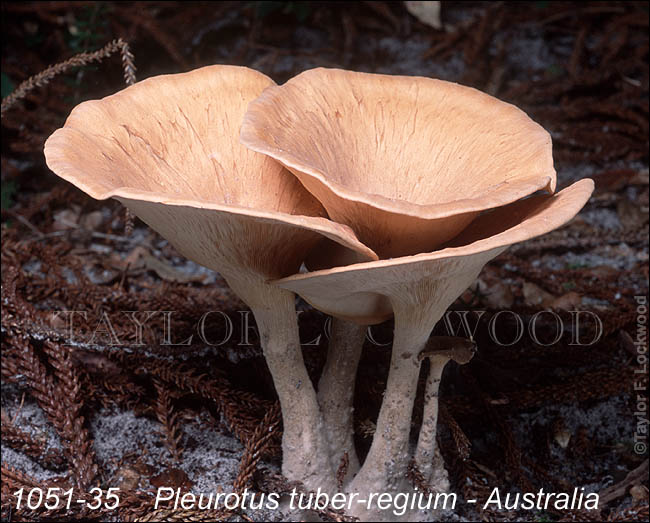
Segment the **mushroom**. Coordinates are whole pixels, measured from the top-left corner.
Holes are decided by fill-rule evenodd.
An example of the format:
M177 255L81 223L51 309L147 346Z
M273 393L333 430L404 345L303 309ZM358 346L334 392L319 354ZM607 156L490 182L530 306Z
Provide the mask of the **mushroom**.
M246 146L281 161L323 204L332 220L352 226L360 240L384 258L431 251L463 230L482 210L506 204L541 189L555 190L555 177L549 135L519 109L476 90L448 82L426 78L390 76L320 68L301 73L282 86L270 86L249 107L242 124L241 139ZM348 341L340 348L336 338L329 343L328 360L321 382L319 396L335 464L346 451L351 457L349 470L354 472L357 460L352 443L352 396L356 367L361 349ZM377 323L393 315L389 300L375 295L374 313L362 318L352 297L338 308L341 316L360 326ZM353 264L354 254L343 255L332 245L316 251L307 264L311 269ZM344 326L336 318L332 324L335 331L355 332L348 337L360 339L360 327ZM355 308L353 315L342 314L342 306ZM341 362L346 361L347 375L334 376L343 372ZM345 412L346 423L340 420L341 412ZM339 385L332 391L330 383Z
M414 455L415 464L427 483L433 483L442 491L446 491L448 487L447 473L442 462L442 458L436 445L437 424L439 408L438 403L438 393L443 371L447 363L452 360L461 365L468 363L473 357L477 346L473 341L464 338L447 336L431 337L426 348L418 356L420 360L429 359L429 368L424 395L424 403L422 423Z
M295 174L309 191L322 202L331 219L352 227L361 241L377 252L382 259L432 251L461 232L481 211L510 203L542 189L554 192L556 180L549 134L518 108L474 89L449 82L427 78L383 75L319 68L301 73L283 85L269 87L251 104L242 124L241 139L247 147L275 158Z
M592 180L584 179L556 194L533 196L484 213L444 248L434 252L332 268L287 277L273 282L278 286L296 292L318 309L342 318L383 316L387 299L395 316L394 338L389 374L375 434L368 454L358 473L346 487L348 491L366 495L379 492L404 492L409 488L405 479L409 456L409 435L419 367L418 357L428 340L431 330L450 304L475 280L484 265L511 245L548 232L566 223L583 207L594 189ZM380 520L391 516L376 508L369 513L363 508L353 507L353 514ZM420 452L424 453L426 431Z
M262 346L281 404L283 419L283 473L289 478L303 481L308 488L332 491L336 485L316 395L305 368L298 333L293 293L266 282L296 273L309 250L325 236L367 260L377 259L374 252L359 242L350 228L328 220L321 204L303 188L299 181L274 160L243 147L238 140L241 121L249 102L274 83L268 77L249 68L215 65L186 73L150 78L101 100L84 102L74 109L63 126L45 142L46 164L57 174L97 199L116 198L170 242L184 256L221 273L232 288L252 310L258 324Z
M322 202L331 218L354 229L359 239L380 255L382 262L353 264L343 268L330 249L315 251L306 264L316 272L283 280L278 283L299 293L314 306L340 319L363 325L377 323L395 314L395 332L391 368L377 432L366 462L350 487L364 492L398 491L402 480L416 377L419 367L417 357L433 326L447 307L471 283L490 256L484 253L456 261L435 257L417 264L405 263L406 256L436 251L459 235L486 210L502 207L542 189L552 194L556 183L550 135L518 108L476 90L453 83L426 78L390 76L321 68L303 72L283 85L270 87L248 107L241 130L242 143L281 162ZM351 364L359 359L347 343ZM330 353L345 353L330 343Z

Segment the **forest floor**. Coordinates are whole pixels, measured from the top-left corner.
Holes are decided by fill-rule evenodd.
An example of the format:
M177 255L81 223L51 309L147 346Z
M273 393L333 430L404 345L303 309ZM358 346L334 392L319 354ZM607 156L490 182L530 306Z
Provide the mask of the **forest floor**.
M648 313L638 306L648 295L648 10L646 2L442 2L441 29L416 19L401 2L190 2L2 2L2 99L31 76L78 53L95 51L118 37L129 43L139 79L219 63L246 65L262 71L280 83L303 70L318 66L440 78L470 85L519 106L552 133L559 189L584 176L594 178L597 190L582 212L562 229L515 246L486 266L476 283L452 307L448 319L457 332L464 312L480 350L471 364L446 370L441 393L443 408L439 444L450 472L451 488L462 499L479 498L477 506L461 502L444 516L447 520L556 521L648 521L648 465L647 438L647 374L637 342ZM137 220L132 229L118 201L95 201L48 171L42 145L78 102L107 95L125 86L119 55L69 70L28 92L2 113L2 521L135 521L284 520L305 514L251 510L189 511L153 507L152 493L162 485L194 492L288 492L292 487L279 474L281 426L273 385L258 344L251 315L218 275L180 257L167 242ZM363 353L355 398L356 438L361 456L368 449L387 373L392 325L375 327ZM599 511L501 510L480 507L495 486L506 492L572 492L574 488L601 494ZM75 504L69 509L15 508L17 489L74 487L77 497L97 486L121 489L119 508L94 510ZM300 326L309 373L317 378L327 350L326 317L301 302ZM516 339L518 326L513 311L528 328L519 341L507 347L497 343L489 326L497 323L500 340ZM156 311L139 337L131 311ZM319 513L324 520L349 520L343 513ZM205 320L202 340L198 327L205 311L216 311ZM446 334L449 326L441 322L433 333Z

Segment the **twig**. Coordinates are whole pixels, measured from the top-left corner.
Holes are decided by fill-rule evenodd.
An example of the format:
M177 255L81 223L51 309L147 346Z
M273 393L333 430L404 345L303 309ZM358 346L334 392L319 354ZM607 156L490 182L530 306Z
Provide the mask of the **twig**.
M40 238L41 238L45 235L27 219L18 213L11 209L2 209L2 214L7 214L12 217L19 221L33 232Z
M600 505L604 506L614 500L625 495L629 487L643 482L648 476L649 462L647 458L644 462L635 469L629 472L624 479L620 482L604 489L600 491L599 495Z

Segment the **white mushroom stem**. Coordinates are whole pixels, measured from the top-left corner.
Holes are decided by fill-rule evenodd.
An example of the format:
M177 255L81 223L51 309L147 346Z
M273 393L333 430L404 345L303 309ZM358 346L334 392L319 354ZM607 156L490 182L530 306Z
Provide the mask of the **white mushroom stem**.
M434 349L420 352L420 359L428 358L430 363L424 396L423 418L414 457L416 465L427 483L442 491L446 490L448 482L444 463L438 449L436 441L438 417L439 413L439 388L443 371L447 363L452 359L461 365L470 361L474 353L474 343L468 339L453 337L435 337L427 344Z
M363 495L386 492L394 494L413 490L407 479L407 468L410 461L409 440L414 403L420 366L419 354L424 349L433 327L456 297L467 287L467 280L472 281L479 271L475 270L460 277L441 279L423 279L410 282L403 282L389 290L395 318L394 337L389 374L382 404L377 421L375 435L367 457L356 477L351 481L348 490ZM364 510L357 513L366 519L370 513L373 520L384 521L393 517L391 513L373 506L370 511Z
M377 421L375 435L367 457L357 476L350 482L349 491L365 494L389 492L393 494L410 490L406 477L409 460L409 438L413 408L420 365L418 355L424 347L434 323L442 316L448 304L445 300L443 307L424 310L417 306L394 303L395 321L394 339L389 374L383 401ZM385 511L377 510L371 515L379 521L392 516Z
M252 309L258 326L263 352L274 382L281 406L283 423L283 437L282 441L283 455L282 472L288 479L302 481L307 488L316 491L319 487L322 491L333 493L336 489L335 475L330 459L329 447L314 388L307 373L302 354L298 328L294 293L262 283L234 281L229 279L228 283Z
M353 476L359 470L359 462L354 443L353 410L353 402L357 369L368 327L333 317L327 359L319 381L318 392L318 400L321 410L329 443L332 465L338 469L342 461L346 452L349 460L345 478Z
M433 458L437 447L436 443L436 439L438 415L438 392L442 374L445 366L449 359L442 356L435 356L430 358L430 366L425 389L423 419L414 456L416 465L427 483L431 481L433 474Z

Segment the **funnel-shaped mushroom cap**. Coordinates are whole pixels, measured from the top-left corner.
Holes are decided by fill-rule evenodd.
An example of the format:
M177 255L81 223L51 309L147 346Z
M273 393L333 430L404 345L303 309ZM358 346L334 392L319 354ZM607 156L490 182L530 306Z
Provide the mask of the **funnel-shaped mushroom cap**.
M556 194L534 196L484 213L445 248L436 252L358 264L292 276L273 282L300 295L315 307L327 313L363 324L378 323L391 317L393 301L412 299L404 294L414 291L424 295L411 297L424 303L432 289L450 300L446 307L472 283L486 263L511 245L546 233L566 223L582 208L593 191L593 180L584 179ZM430 295L429 299L435 300L439 297Z
M223 273L228 280L235 273L245 278L252 274L264 278L280 277L296 272L308 249L324 236L358 252L366 259L376 259L375 254L359 242L350 228L329 221L320 203L285 169L274 160L246 148L239 143L240 125L248 104L274 82L263 74L247 68L217 65L203 68L187 73L150 78L101 100L84 102L74 109L63 127L50 136L44 147L47 165L57 174L97 199L115 197L166 238L185 256Z
M242 126L242 142L252 149L273 157L289 168L324 205L333 220L353 227L360 240L375 250L382 258L427 252L457 235L480 211L508 204L541 189L554 192L556 181L549 134L518 108L471 88L448 82L426 78L379 75L331 69L313 69L300 74L281 86L270 87L250 105Z

